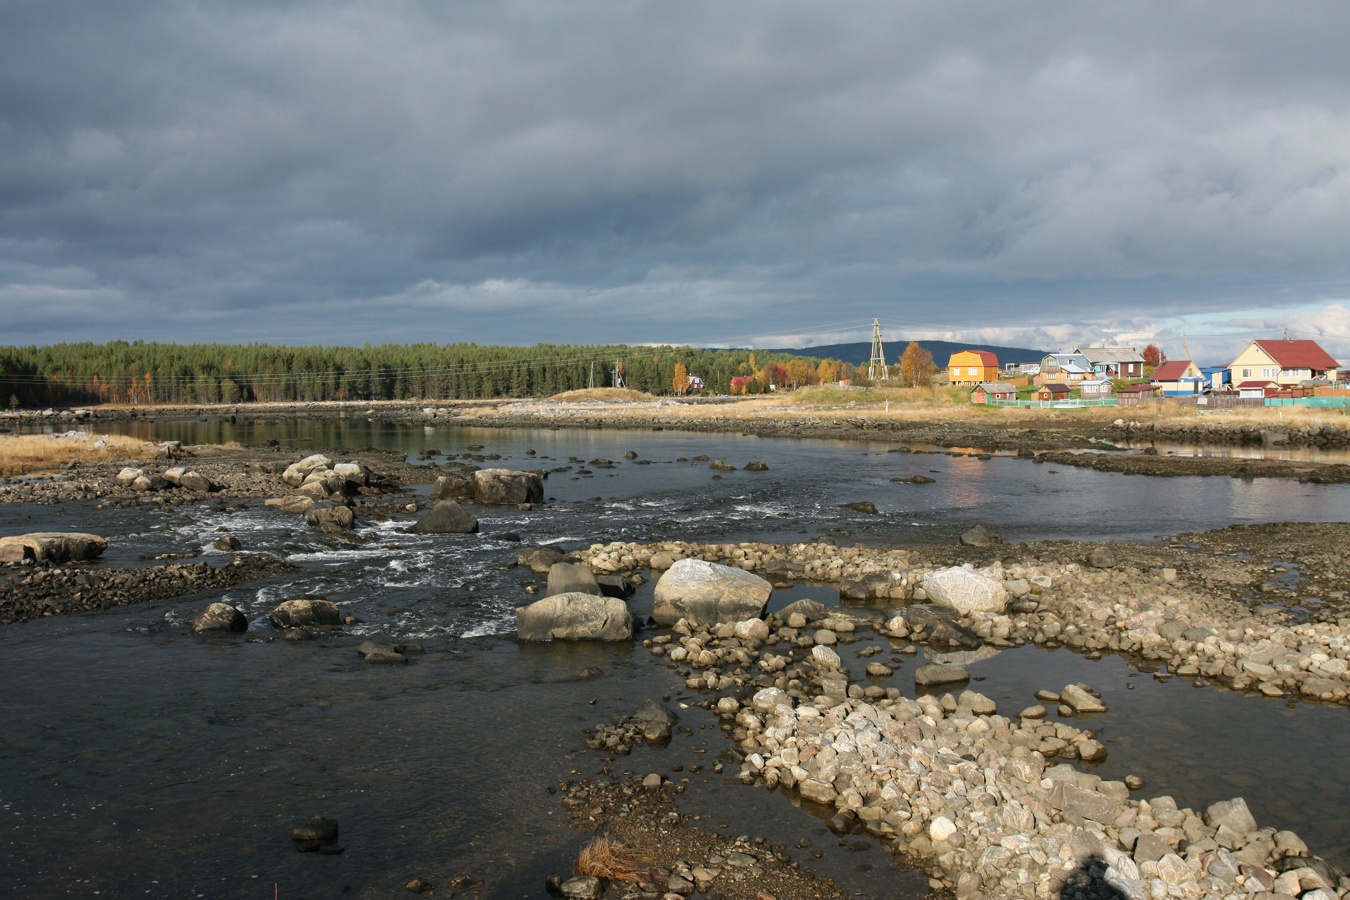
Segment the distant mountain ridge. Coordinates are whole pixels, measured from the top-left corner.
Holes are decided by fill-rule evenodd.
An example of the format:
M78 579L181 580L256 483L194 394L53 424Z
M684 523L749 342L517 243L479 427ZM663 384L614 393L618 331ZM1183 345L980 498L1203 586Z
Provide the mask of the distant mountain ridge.
M983 350L993 352L997 357L1001 366L1017 363L1039 362L1051 351L973 343L919 340L918 345L932 355L934 361L940 369L944 369L951 355L962 350ZM865 365L870 362L872 353L871 341L853 343L822 345L804 348L764 348L769 352L783 353L827 359L836 359L855 365ZM883 353L888 366L896 365L910 342L905 339L883 342Z

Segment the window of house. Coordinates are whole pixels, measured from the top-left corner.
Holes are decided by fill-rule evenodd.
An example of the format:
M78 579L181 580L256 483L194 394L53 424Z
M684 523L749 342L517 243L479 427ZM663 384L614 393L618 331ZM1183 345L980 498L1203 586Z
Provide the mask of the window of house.
M971 376L977 376L979 373L978 367L972 366L968 368L968 374Z
M1241 371L1241 376L1244 380L1251 377L1251 368L1243 368Z

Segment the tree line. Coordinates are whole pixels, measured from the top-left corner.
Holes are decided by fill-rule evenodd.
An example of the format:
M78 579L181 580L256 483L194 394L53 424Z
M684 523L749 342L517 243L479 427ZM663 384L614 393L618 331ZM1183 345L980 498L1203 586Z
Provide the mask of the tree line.
M734 378L741 392L756 393L847 379L862 384L867 373L846 363L765 351L617 345L593 346L540 344L526 347L464 343L445 345L425 343L352 347L197 344L113 341L105 344L77 343L0 348L0 398L7 397L11 408L115 404L201 404L259 402L411 400L468 400L544 396L591 387L622 386L653 394L674 394L677 368L702 379L707 393L731 393Z

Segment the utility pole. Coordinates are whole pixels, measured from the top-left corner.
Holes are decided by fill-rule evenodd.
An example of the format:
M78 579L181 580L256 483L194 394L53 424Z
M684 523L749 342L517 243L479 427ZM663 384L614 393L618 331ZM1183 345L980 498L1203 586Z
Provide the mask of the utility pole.
M593 359L590 364L590 370L588 382L588 389L594 389L594 370L595 364Z
M883 345L879 319L874 319L873 328L871 357L868 368L868 381L889 380L888 369L885 362ZM880 374L878 379L878 370Z

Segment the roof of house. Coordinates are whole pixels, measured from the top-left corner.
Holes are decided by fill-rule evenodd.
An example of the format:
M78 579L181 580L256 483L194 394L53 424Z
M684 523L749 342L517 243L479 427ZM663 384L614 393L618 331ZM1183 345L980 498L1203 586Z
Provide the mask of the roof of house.
M1313 340L1259 340L1252 342L1284 369L1333 369L1338 367L1339 363Z
M1043 385L1040 390L1045 390L1051 393L1070 393L1071 391L1068 385L1060 383L1048 383Z
M1166 362L1157 367L1152 377L1153 382L1176 381L1185 376L1186 372L1193 364L1191 360L1176 360Z
M1263 389L1272 386L1278 386L1275 382L1267 380L1251 380L1244 381L1236 385L1239 390L1244 389Z
M974 389L982 389L987 393L996 394L1016 393L1016 387L1010 383L1000 382L984 382L976 385Z
M992 367L997 368L999 364L996 354L990 351L967 349L952 354L948 366L952 365L956 356L963 354L973 354L979 358L984 367Z
M1078 348L1077 352L1087 358L1091 364L1123 363L1144 363L1143 357L1132 348L1118 347L1087 347L1085 348Z

